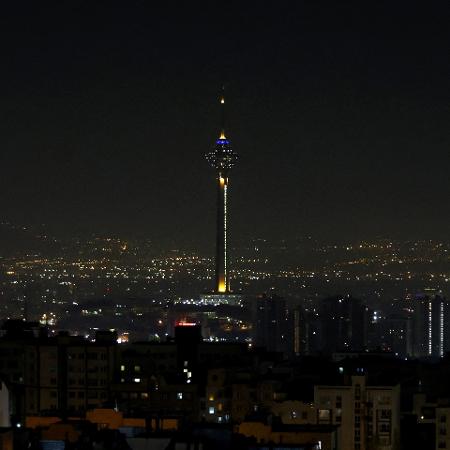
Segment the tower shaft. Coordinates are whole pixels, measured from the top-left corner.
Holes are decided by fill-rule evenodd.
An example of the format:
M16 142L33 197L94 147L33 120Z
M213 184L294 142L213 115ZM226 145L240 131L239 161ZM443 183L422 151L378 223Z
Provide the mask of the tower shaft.
M217 207L216 252L216 284L215 288L217 293L229 293L230 287L228 269L227 232L227 201L228 179L227 175L219 170L217 178Z

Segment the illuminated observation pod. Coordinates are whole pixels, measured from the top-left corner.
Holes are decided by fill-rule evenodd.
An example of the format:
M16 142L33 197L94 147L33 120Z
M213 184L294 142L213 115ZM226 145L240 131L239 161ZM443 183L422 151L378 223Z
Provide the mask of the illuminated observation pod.
M215 149L210 152L206 154L206 158L209 164L214 168L220 171L223 170L228 170L232 168L235 163L237 159L237 154L232 150L230 146L230 142L225 138L220 137L216 142Z

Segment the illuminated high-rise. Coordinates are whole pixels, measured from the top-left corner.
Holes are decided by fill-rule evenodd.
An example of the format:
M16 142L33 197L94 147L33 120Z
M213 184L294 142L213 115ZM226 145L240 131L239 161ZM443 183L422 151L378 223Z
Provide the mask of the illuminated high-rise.
M237 155L232 149L230 143L225 134L225 98L223 94L220 99L221 113L222 118L221 123L221 129L219 137L216 141L214 149L206 154L206 159L216 171L217 207L216 238L215 280L214 294L231 294L228 246L228 197L229 175L230 171L237 159Z
M413 307L413 356L418 358L433 357L443 357L445 353L450 350L450 335L448 327L450 313L448 303L440 291L432 289L425 289L425 293L416 297Z

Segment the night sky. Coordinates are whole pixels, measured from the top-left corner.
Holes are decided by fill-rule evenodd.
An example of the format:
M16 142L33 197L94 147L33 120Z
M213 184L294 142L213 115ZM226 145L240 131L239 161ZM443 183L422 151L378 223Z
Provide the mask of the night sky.
M15 7L2 5L0 13L1 45L0 158L1 218L23 224L45 223L53 232L68 236L89 233L137 236L213 250L215 211L214 172L203 158L218 136L220 119L218 97L221 85L226 84L228 135L240 160L231 175L230 200L232 237L235 242L255 237L292 238L309 234L326 239L356 239L386 236L405 238L448 238L450 215L450 9L446 1L417 2L389 1L205 2L92 1L16 2Z

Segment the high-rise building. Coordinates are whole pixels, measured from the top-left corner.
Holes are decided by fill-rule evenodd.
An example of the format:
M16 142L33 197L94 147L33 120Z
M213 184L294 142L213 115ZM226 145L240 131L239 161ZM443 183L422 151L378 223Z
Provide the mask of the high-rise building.
M219 137L216 141L214 149L206 154L206 158L210 165L215 169L216 175L217 203L216 238L215 279L214 293L202 296L203 303L215 304L228 303L234 304L239 303L239 297L231 293L228 245L228 198L229 174L237 159L237 154L232 150L231 145L225 134L225 98L223 92L220 99L221 111L221 129Z
M412 321L409 315L403 314L395 314L395 313L379 319L376 324L372 323L372 327L376 327L376 344L373 349L378 348L384 351L391 352L395 355L404 358L412 355L413 331Z
M321 350L327 354L343 350L358 351L365 350L367 343L367 332L368 312L366 306L359 300L346 295L342 297L331 297L323 300L319 311L319 331L321 338Z
M290 319L286 305L286 301L282 298L275 295L268 296L262 295L256 298L254 305L253 319L254 327L254 334L253 341L254 345L265 348L269 351L281 352L285 354L290 354L292 350L292 328Z
M440 293L434 293L431 295L420 295L416 297L413 307L413 356L418 358L425 357L442 357L449 349L450 333L447 327L449 313L450 313L447 301Z
M298 306L293 311L293 351L296 356L316 354L322 350L321 336L319 332L320 326L319 314L314 310L310 311Z
M338 386L332 386L316 385L314 389L314 403L317 410L317 423L339 425L341 429L341 448L351 450L395 450L399 448L400 430L400 385L368 385L366 376L351 376L351 383Z

